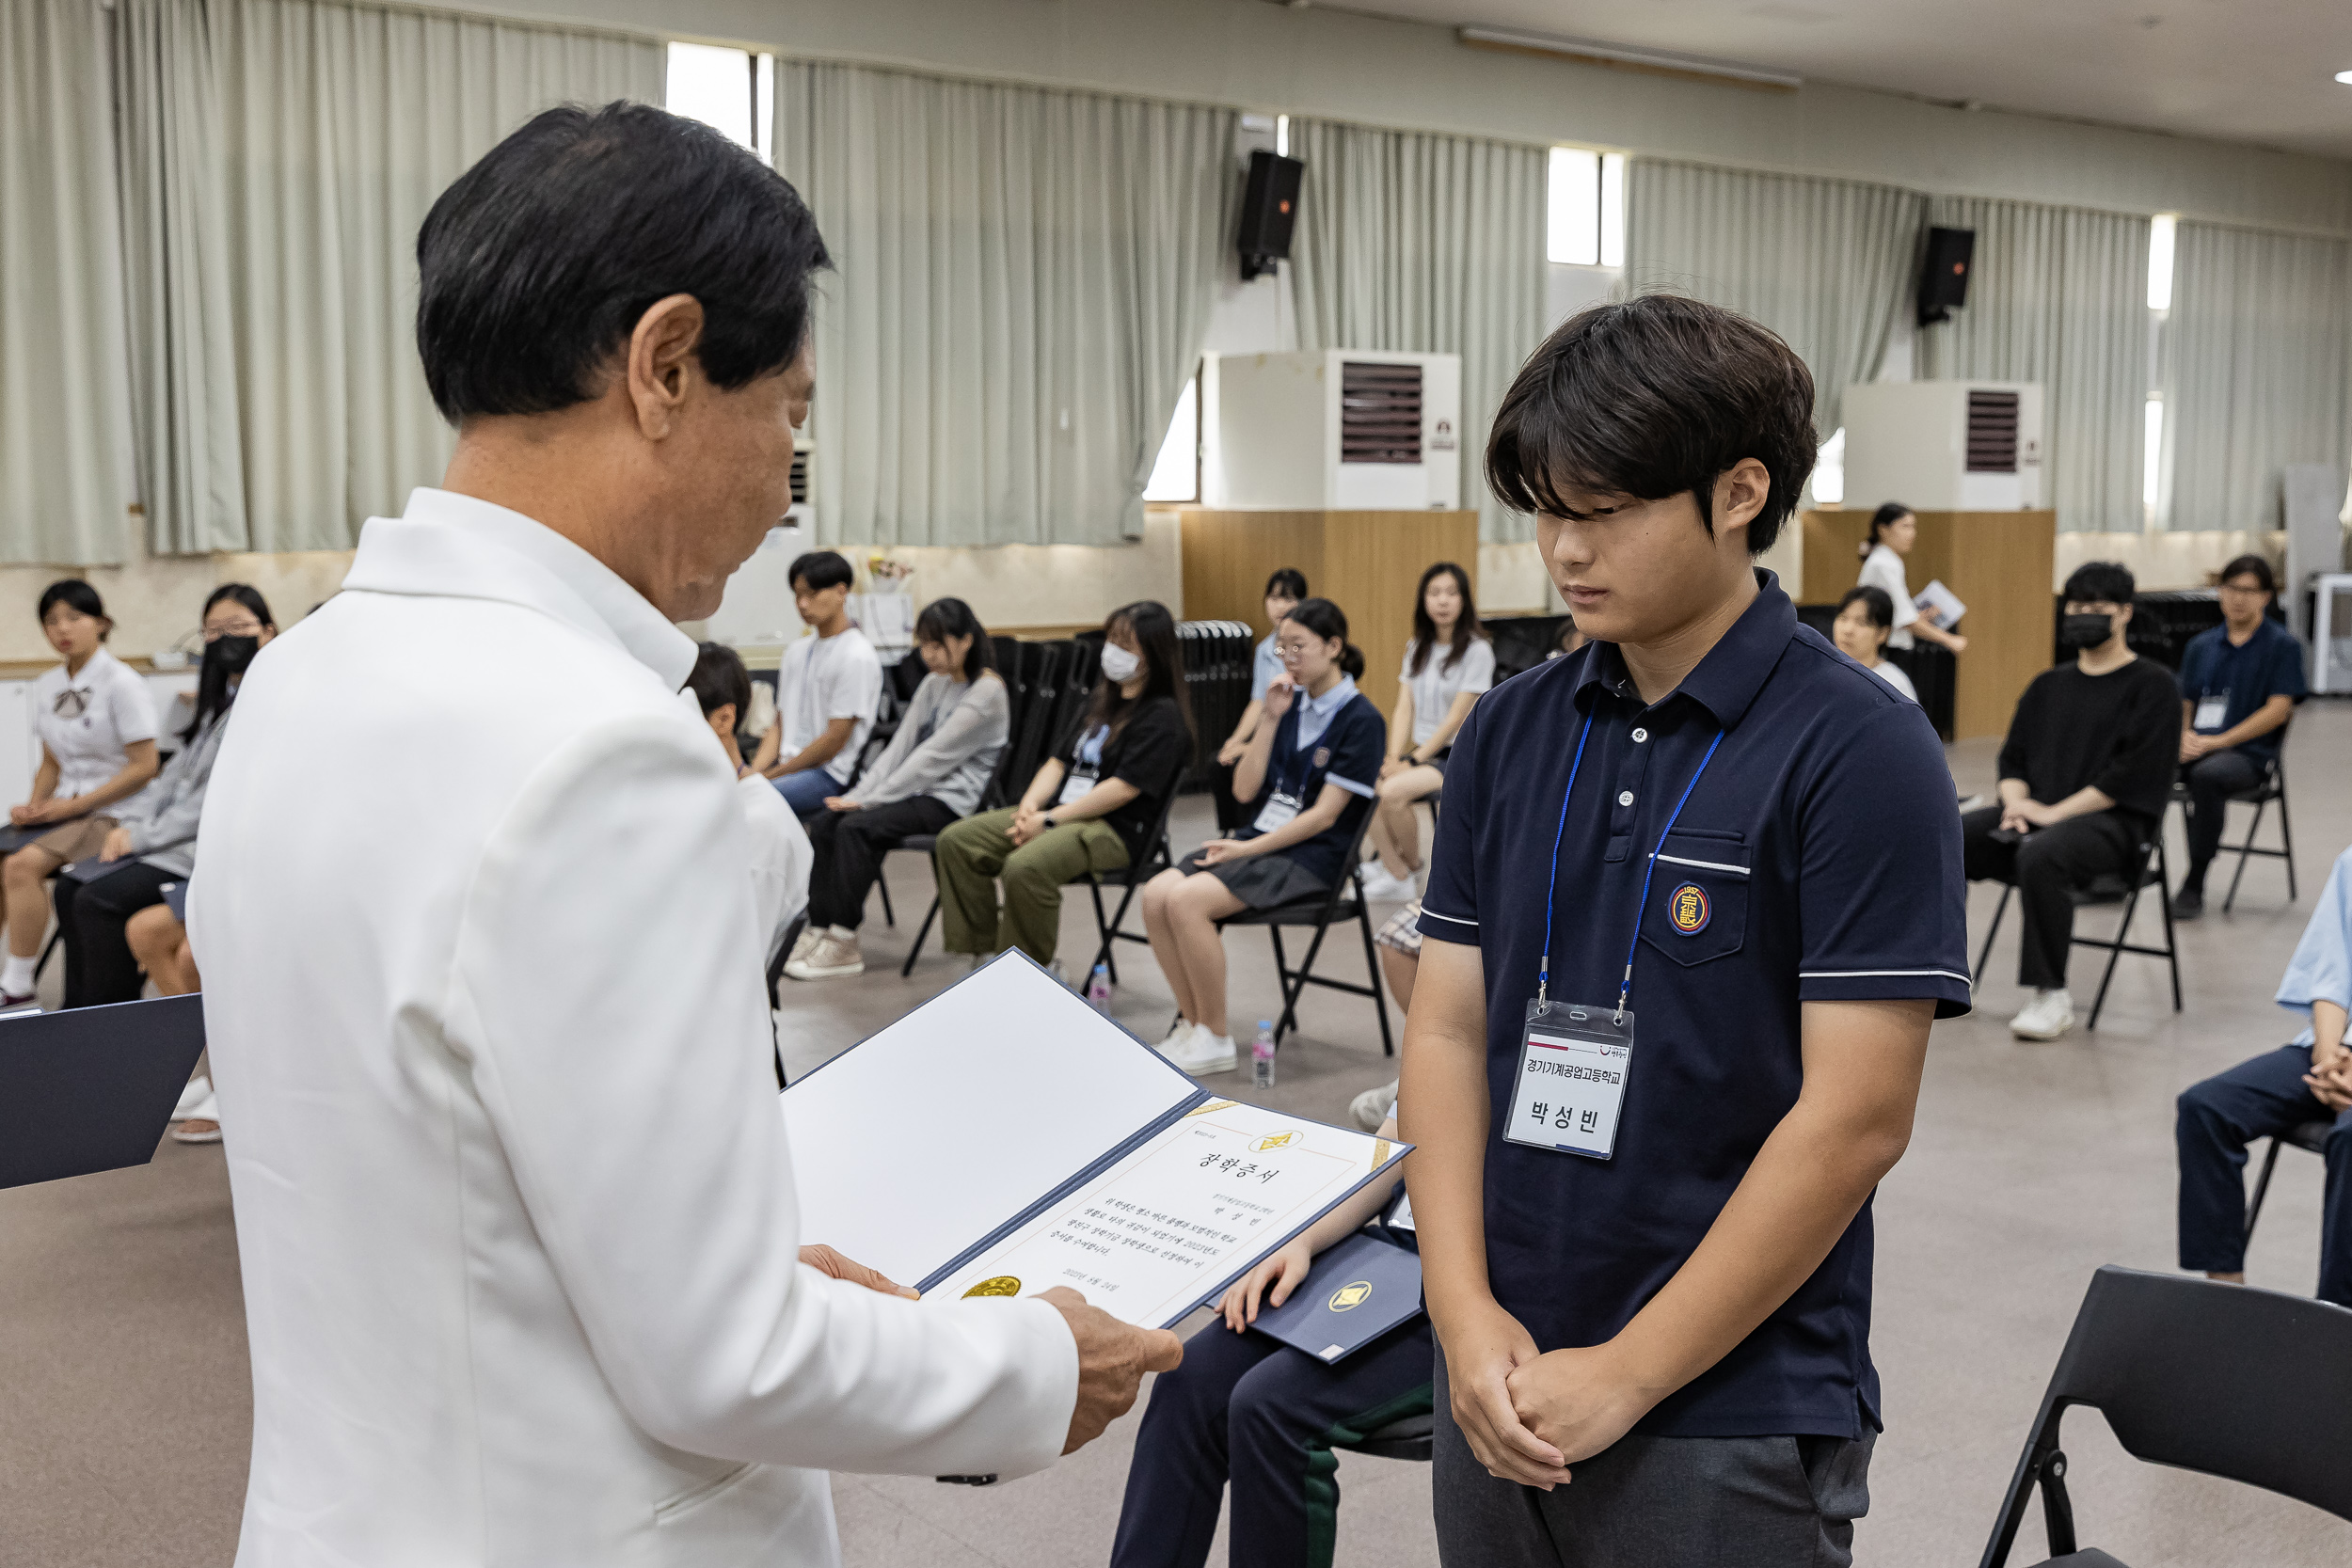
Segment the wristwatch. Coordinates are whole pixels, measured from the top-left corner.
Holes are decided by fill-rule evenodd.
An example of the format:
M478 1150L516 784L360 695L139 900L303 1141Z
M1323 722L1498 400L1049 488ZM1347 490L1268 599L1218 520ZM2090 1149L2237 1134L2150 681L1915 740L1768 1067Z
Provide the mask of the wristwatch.
M1056 828L1057 824L1053 812L1049 811L1041 814L1041 819L1046 829Z

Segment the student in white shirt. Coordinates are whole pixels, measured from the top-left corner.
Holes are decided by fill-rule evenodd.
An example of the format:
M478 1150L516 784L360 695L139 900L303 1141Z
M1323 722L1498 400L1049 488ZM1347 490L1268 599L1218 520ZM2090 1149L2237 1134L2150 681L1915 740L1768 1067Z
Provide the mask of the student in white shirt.
M787 648L778 670L777 721L762 740L754 764L802 819L809 818L853 781L859 756L878 712L883 675L878 653L848 616L847 602L855 575L848 560L833 550L818 550L799 556L788 570L799 615L814 633Z
M1903 559L1916 544L1917 521L1911 510L1899 502L1888 501L1877 509L1861 547L1864 558L1857 585L1875 587L1886 594L1893 607L1894 623L1888 645L1905 650L1915 645L1915 635L1958 655L1964 652L1968 640L1937 625L1941 610L1917 609L1908 587Z
M1454 562L1437 562L1424 571L1416 591L1415 631L1400 669L1398 700L1389 726L1388 755L1381 768L1377 804L1368 835L1378 860L1363 878L1363 895L1374 901L1406 901L1419 895L1412 879L1421 864L1419 827L1412 807L1442 787L1446 753L1479 696L1492 688L1495 661L1492 642L1478 618L1467 571Z
M1915 704L1918 700L1915 688L1906 672L1884 657L1897 613L1886 593L1872 584L1850 589L1841 600L1833 628L1834 641L1839 649Z
M748 870L753 883L755 918L762 939L762 960L769 958L787 929L807 907L814 855L807 832L771 784L744 763L736 736L740 716L749 708L753 682L739 654L724 644L706 641L698 645L696 661L686 684L738 778L738 798L753 840Z
M29 801L11 807L8 819L24 842L0 863L8 935L5 965L0 967L0 1007L21 1006L33 1001L36 965L52 911L45 884L62 865L98 854L116 823L115 811L147 786L158 771L156 706L145 681L103 647L113 626L95 589L78 578L50 584L39 600L39 617L48 641L65 661L37 678L30 693L33 721L43 751Z

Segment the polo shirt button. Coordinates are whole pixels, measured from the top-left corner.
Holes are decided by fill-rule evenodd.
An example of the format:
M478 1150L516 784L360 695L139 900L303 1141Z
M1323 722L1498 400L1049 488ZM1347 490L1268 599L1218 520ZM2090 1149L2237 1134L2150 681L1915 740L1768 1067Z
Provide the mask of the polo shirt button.
M1634 793L1629 790L1620 793L1617 803L1622 806L1630 806L1634 800Z
M1647 738L1647 733L1645 729L1637 727L1631 733L1631 739L1636 743L1645 742Z

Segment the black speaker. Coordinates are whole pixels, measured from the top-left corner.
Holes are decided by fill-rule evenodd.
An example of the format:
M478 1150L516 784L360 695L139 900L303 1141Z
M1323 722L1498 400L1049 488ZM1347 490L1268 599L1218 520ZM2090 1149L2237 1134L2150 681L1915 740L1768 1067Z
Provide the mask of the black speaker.
M1975 238L1975 230L1932 227L1928 231L1923 262L1917 289L1917 325L1924 326L1949 320L1950 309L1965 307Z
M1251 151L1237 240L1241 278L1246 281L1274 270L1274 263L1288 257L1304 167L1303 162L1261 149Z

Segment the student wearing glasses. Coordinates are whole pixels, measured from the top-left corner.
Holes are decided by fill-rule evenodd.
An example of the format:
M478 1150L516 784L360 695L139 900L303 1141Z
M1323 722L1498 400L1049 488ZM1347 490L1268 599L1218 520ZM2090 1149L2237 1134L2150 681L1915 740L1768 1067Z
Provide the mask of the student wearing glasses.
M24 1006L34 1000L36 966L51 911L46 883L63 865L98 853L122 807L147 786L158 772L157 717L152 694L144 680L108 652L103 644L113 626L96 590L78 578L50 584L40 598L38 614L46 639L65 661L36 679L30 696L34 726L43 751L29 801L10 808L9 819L22 844L0 863L8 937L5 962L0 964L0 1008Z
M2290 630L2266 616L2276 587L2271 566L2264 557L2249 554L2233 560L2223 570L2218 594L2225 622L2193 638L2185 650L2179 673L2183 721L2178 752L2182 781L2186 787L2188 864L2172 906L2175 920L2201 917L2206 872L2219 849L2228 800L2260 785L2279 764L2285 728L2296 705L2308 695L2302 646Z

